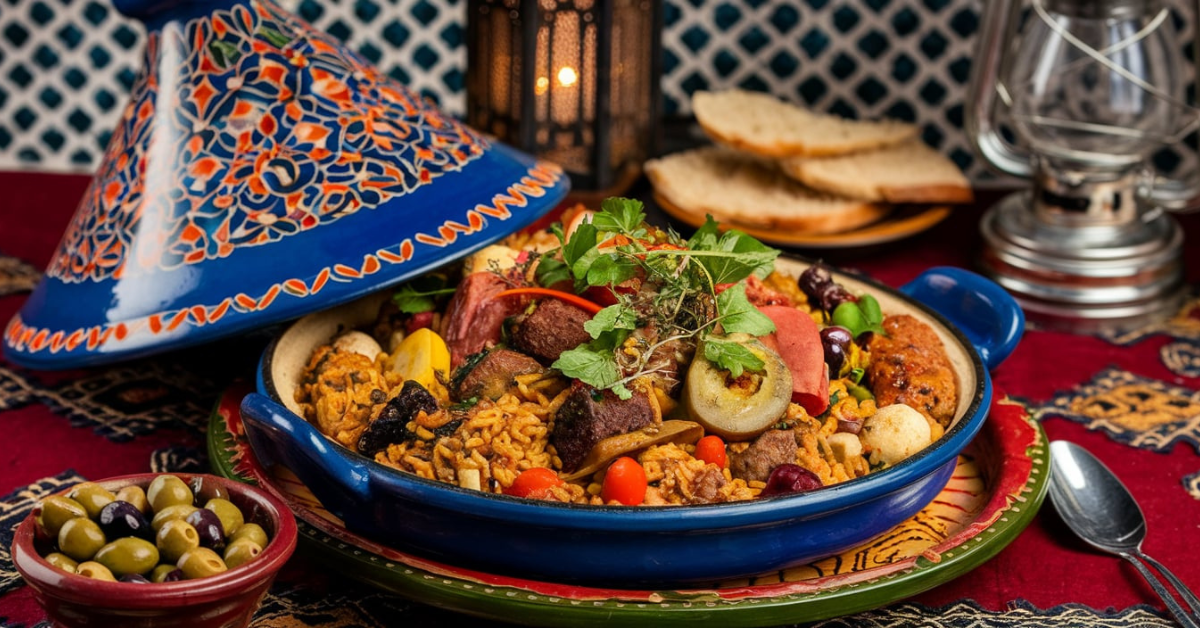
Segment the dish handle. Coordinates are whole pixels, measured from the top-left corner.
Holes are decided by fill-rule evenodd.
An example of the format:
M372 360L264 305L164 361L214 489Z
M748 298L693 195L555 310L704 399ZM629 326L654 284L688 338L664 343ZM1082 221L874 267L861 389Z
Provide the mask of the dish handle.
M329 512L343 519L354 510L355 504L371 503L369 471L365 462L351 457L320 433L309 423L301 419L278 403L261 394L252 392L243 399L241 405L242 421L252 449L265 468L279 463L292 471L312 492Z
M1025 316L1017 302L998 284L980 275L960 268L943 266L928 269L912 281L900 287L901 292L929 306L947 318L965 334L989 370L995 369L1008 357L1018 344L1025 327Z

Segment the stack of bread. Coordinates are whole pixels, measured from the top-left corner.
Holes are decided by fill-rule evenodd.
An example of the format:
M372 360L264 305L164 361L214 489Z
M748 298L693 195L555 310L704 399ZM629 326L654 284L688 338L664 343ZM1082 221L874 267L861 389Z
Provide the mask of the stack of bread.
M696 92L691 103L697 122L716 144L649 160L644 166L659 202L674 214L702 218L706 213L727 225L813 234L829 234L852 230L884 218L896 204L949 204L970 202L973 197L969 182L953 162L921 142L916 125L895 121L859 121L816 113L762 93L734 90L719 92Z

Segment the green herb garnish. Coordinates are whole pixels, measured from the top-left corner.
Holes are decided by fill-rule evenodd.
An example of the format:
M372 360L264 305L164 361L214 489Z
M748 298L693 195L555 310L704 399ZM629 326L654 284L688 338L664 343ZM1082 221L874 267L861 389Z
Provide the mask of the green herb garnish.
M733 378L740 377L745 370L755 372L763 370L765 366L765 362L751 351L746 345L732 341L710 338L704 342L704 357L722 369L728 370Z
M448 409L453 412L466 412L476 405L480 401L479 397L475 396L461 401L457 403L450 405Z
M436 275L429 275L414 280L401 287L392 297L393 301L402 312L412 314L431 311L436 308L435 297L452 294L456 291L454 287L446 287L446 282L444 278Z
M760 336L774 332L774 324L747 300L744 280L752 276L764 277L772 271L779 252L736 230L719 233L711 217L687 242L672 231L662 231L646 225L642 202L630 198L607 198L590 222L580 224L568 239L560 227L553 228L561 246L540 256L536 273L538 281L546 286L572 279L576 293L592 289L609 289L616 303L601 310L584 327L594 340L563 353L552 366L567 376L600 389L610 389L623 399L632 395L625 386L636 378L660 371L654 352L671 342L706 343L703 357L738 377L746 370L757 371L765 367L763 361L737 342L709 338L717 333L743 333Z

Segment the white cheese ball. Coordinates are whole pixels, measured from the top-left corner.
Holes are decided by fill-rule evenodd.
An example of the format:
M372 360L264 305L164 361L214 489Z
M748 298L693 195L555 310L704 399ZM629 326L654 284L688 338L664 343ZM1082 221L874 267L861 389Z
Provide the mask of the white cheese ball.
M931 429L928 422L922 414L913 408L904 404L894 404L881 408L864 422L859 437L863 445L871 450L870 462L874 464L881 463L893 465L914 454L929 445L932 441Z
M369 335L365 333L357 331L351 331L338 336L333 343L333 347L337 350L344 352L356 353L364 356L373 361L382 350L379 344Z

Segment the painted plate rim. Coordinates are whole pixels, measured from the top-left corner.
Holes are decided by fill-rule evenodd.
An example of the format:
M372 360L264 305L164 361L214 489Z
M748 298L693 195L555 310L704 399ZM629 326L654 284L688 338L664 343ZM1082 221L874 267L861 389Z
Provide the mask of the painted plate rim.
M1045 432L1020 404L995 397L984 429L990 441L1000 436L1008 440L996 448L1004 457L1004 473L996 479L987 504L968 525L921 555L866 571L879 572L875 577L832 575L809 581L739 585L681 590L617 590L529 580L464 569L396 551L357 536L299 505L270 481L254 457L240 425L239 402L253 387L241 382L226 391L212 413L206 439L211 466L218 475L259 485L282 498L295 512L305 550L319 562L326 563L376 587L427 604L480 617L506 621L517 615L529 625L559 626L566 622L583 625L656 625L720 617L723 626L746 626L814 621L861 612L906 598L951 580L984 563L1009 544L1033 520L1048 491L1049 459ZM1019 429L999 430L999 421ZM992 506L1003 495L1004 506Z

